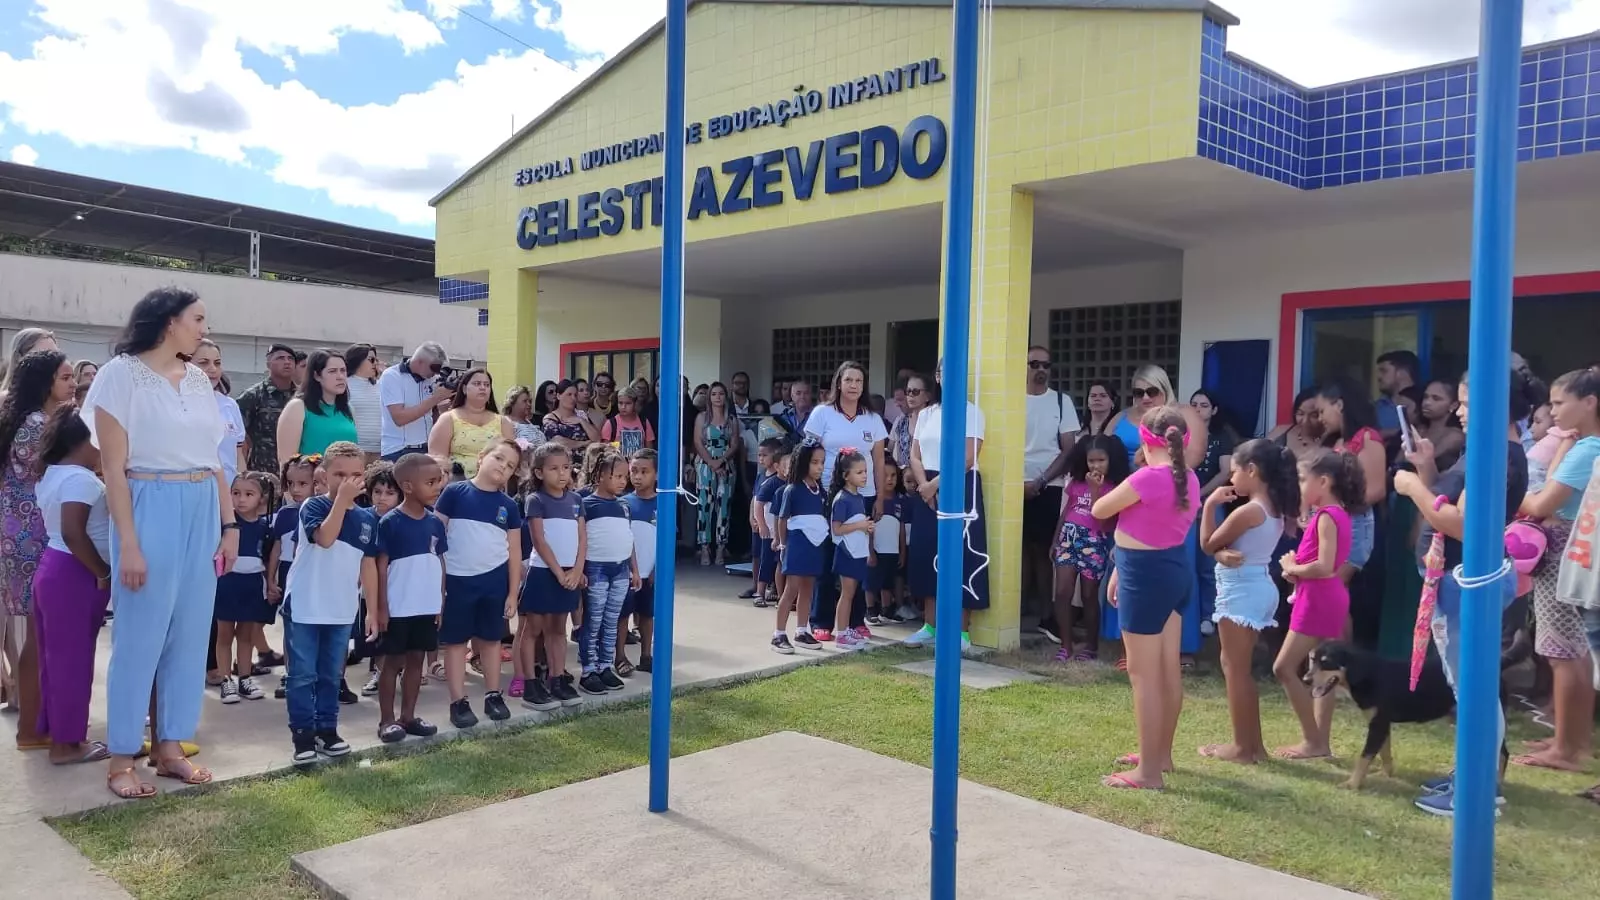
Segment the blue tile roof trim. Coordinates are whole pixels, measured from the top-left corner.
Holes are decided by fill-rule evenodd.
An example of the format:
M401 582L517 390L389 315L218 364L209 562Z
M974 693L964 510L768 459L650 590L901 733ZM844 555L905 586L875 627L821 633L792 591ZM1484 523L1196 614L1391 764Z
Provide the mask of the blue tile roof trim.
M1226 25L1207 19L1203 21L1198 155L1305 190L1474 168L1477 101L1477 62L1458 62L1322 88L1304 88L1226 51ZM1524 50L1521 72L1518 142L1520 162L1600 150L1600 38L1590 35Z
M482 300L487 301L489 294L487 284L449 278L440 278L439 283L439 298L441 303L447 304Z

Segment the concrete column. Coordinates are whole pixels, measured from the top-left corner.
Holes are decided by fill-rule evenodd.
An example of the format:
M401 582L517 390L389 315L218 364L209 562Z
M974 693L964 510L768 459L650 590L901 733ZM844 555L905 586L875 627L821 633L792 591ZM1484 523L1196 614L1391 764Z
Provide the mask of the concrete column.
M977 401L986 419L986 435L979 461L985 487L991 609L974 618L971 635L976 645L1011 650L1020 643L1023 470L1025 443L1025 368L1028 348L1034 224L1034 196L1008 187L989 190L975 248L971 333L971 368Z
M537 347L538 293L538 270L507 267L491 269L489 276L489 332L487 344L488 364L501 401L512 386L535 384L535 358Z

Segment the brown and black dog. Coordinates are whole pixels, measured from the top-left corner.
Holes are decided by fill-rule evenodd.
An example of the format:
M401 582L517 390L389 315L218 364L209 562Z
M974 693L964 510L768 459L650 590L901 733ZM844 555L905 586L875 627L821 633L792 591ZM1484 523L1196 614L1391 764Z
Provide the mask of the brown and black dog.
M1355 790L1361 789L1375 758L1380 758L1383 774L1393 777L1394 769L1390 748L1391 725L1395 723L1424 723L1447 717L1455 707L1454 693L1437 658L1430 656L1422 671L1416 690L1410 690L1410 662L1389 660L1345 642L1334 641L1321 645L1311 654L1307 679L1314 697L1322 697L1341 686L1369 719L1364 748L1349 779L1342 786Z

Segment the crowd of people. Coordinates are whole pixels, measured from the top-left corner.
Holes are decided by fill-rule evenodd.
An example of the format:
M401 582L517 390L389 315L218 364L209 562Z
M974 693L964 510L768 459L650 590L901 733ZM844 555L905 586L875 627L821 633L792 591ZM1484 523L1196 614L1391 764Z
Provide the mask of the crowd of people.
M148 755L156 775L201 784L212 776L191 761L201 705L211 693L225 705L266 698L261 679L277 668L297 765L350 752L338 729L340 705L357 701L345 668L365 659L384 743L437 732L415 709L424 681L445 685L452 727L477 725L466 669L481 673L483 716L507 719L510 699L541 711L579 704L652 667L658 442L681 442L680 547L706 567L748 558L752 579L741 597L775 612L772 650L864 649L876 626L912 622L912 646L936 637L937 495L943 477L960 478L965 496L960 646L970 647L970 615L989 606L982 411L958 392L966 423L962 472L941 472L943 373L898 372L890 397L869 393L866 366L846 361L819 393L807 380L775 383L773 402L752 397L748 374L681 390L681 431L660 434L660 382L617 383L610 373L497 391L487 368L453 369L444 347L425 341L392 366L369 344L305 351L273 343L263 380L234 398L198 296L165 288L138 301L109 361L69 361L47 331L26 328L13 339L0 396L4 703L19 714L17 745L61 763L108 761L108 788L124 799L153 795L133 761ZM1049 387L1054 363L1046 347L1029 348L1022 435L1023 539L1023 600L1065 665L1098 664L1102 639L1121 642L1138 743L1106 786L1159 790L1172 770L1185 673L1206 639L1218 640L1234 733L1199 752L1236 763L1330 757L1333 696L1312 697L1301 677L1308 657L1330 640L1378 646L1387 620L1415 617L1424 573L1443 569L1429 628L1451 682L1458 664L1460 589L1451 570L1461 560L1469 381L1421 381L1415 355L1388 353L1377 362L1375 400L1355 380L1333 379L1295 397L1293 422L1241 441L1209 392L1182 399L1161 367L1138 367L1124 405L1113 382L1090 384L1082 405ZM1505 596L1508 646L1530 645L1546 670L1555 735L1512 762L1580 770L1592 754L1592 645L1600 639L1600 583L1582 519L1600 505L1600 373L1568 372L1546 389L1518 356L1507 410L1508 518L1550 549ZM1274 753L1263 744L1256 676L1263 653L1291 703L1303 739ZM87 739L97 633L112 619L105 742ZM1454 797L1448 777L1426 785L1420 807L1448 816ZM1477 411L1472 426L1500 429L1499 411ZM267 627L282 617L283 650L272 648ZM578 671L566 671L568 640L578 643Z

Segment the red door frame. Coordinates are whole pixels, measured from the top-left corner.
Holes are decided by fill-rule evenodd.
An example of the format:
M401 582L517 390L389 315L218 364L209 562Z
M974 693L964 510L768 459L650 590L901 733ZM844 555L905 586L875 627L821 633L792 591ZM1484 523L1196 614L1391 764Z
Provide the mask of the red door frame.
M1276 402L1278 423L1290 421L1299 365L1301 313L1312 310L1438 302L1468 299L1471 288L1469 280L1289 293L1282 295L1277 359ZM1600 292L1600 271L1522 276L1514 278L1513 298Z
M618 340L563 343L559 347L560 360L559 369L562 378L569 378L568 363L572 353L621 352L660 349L660 338L637 338Z

